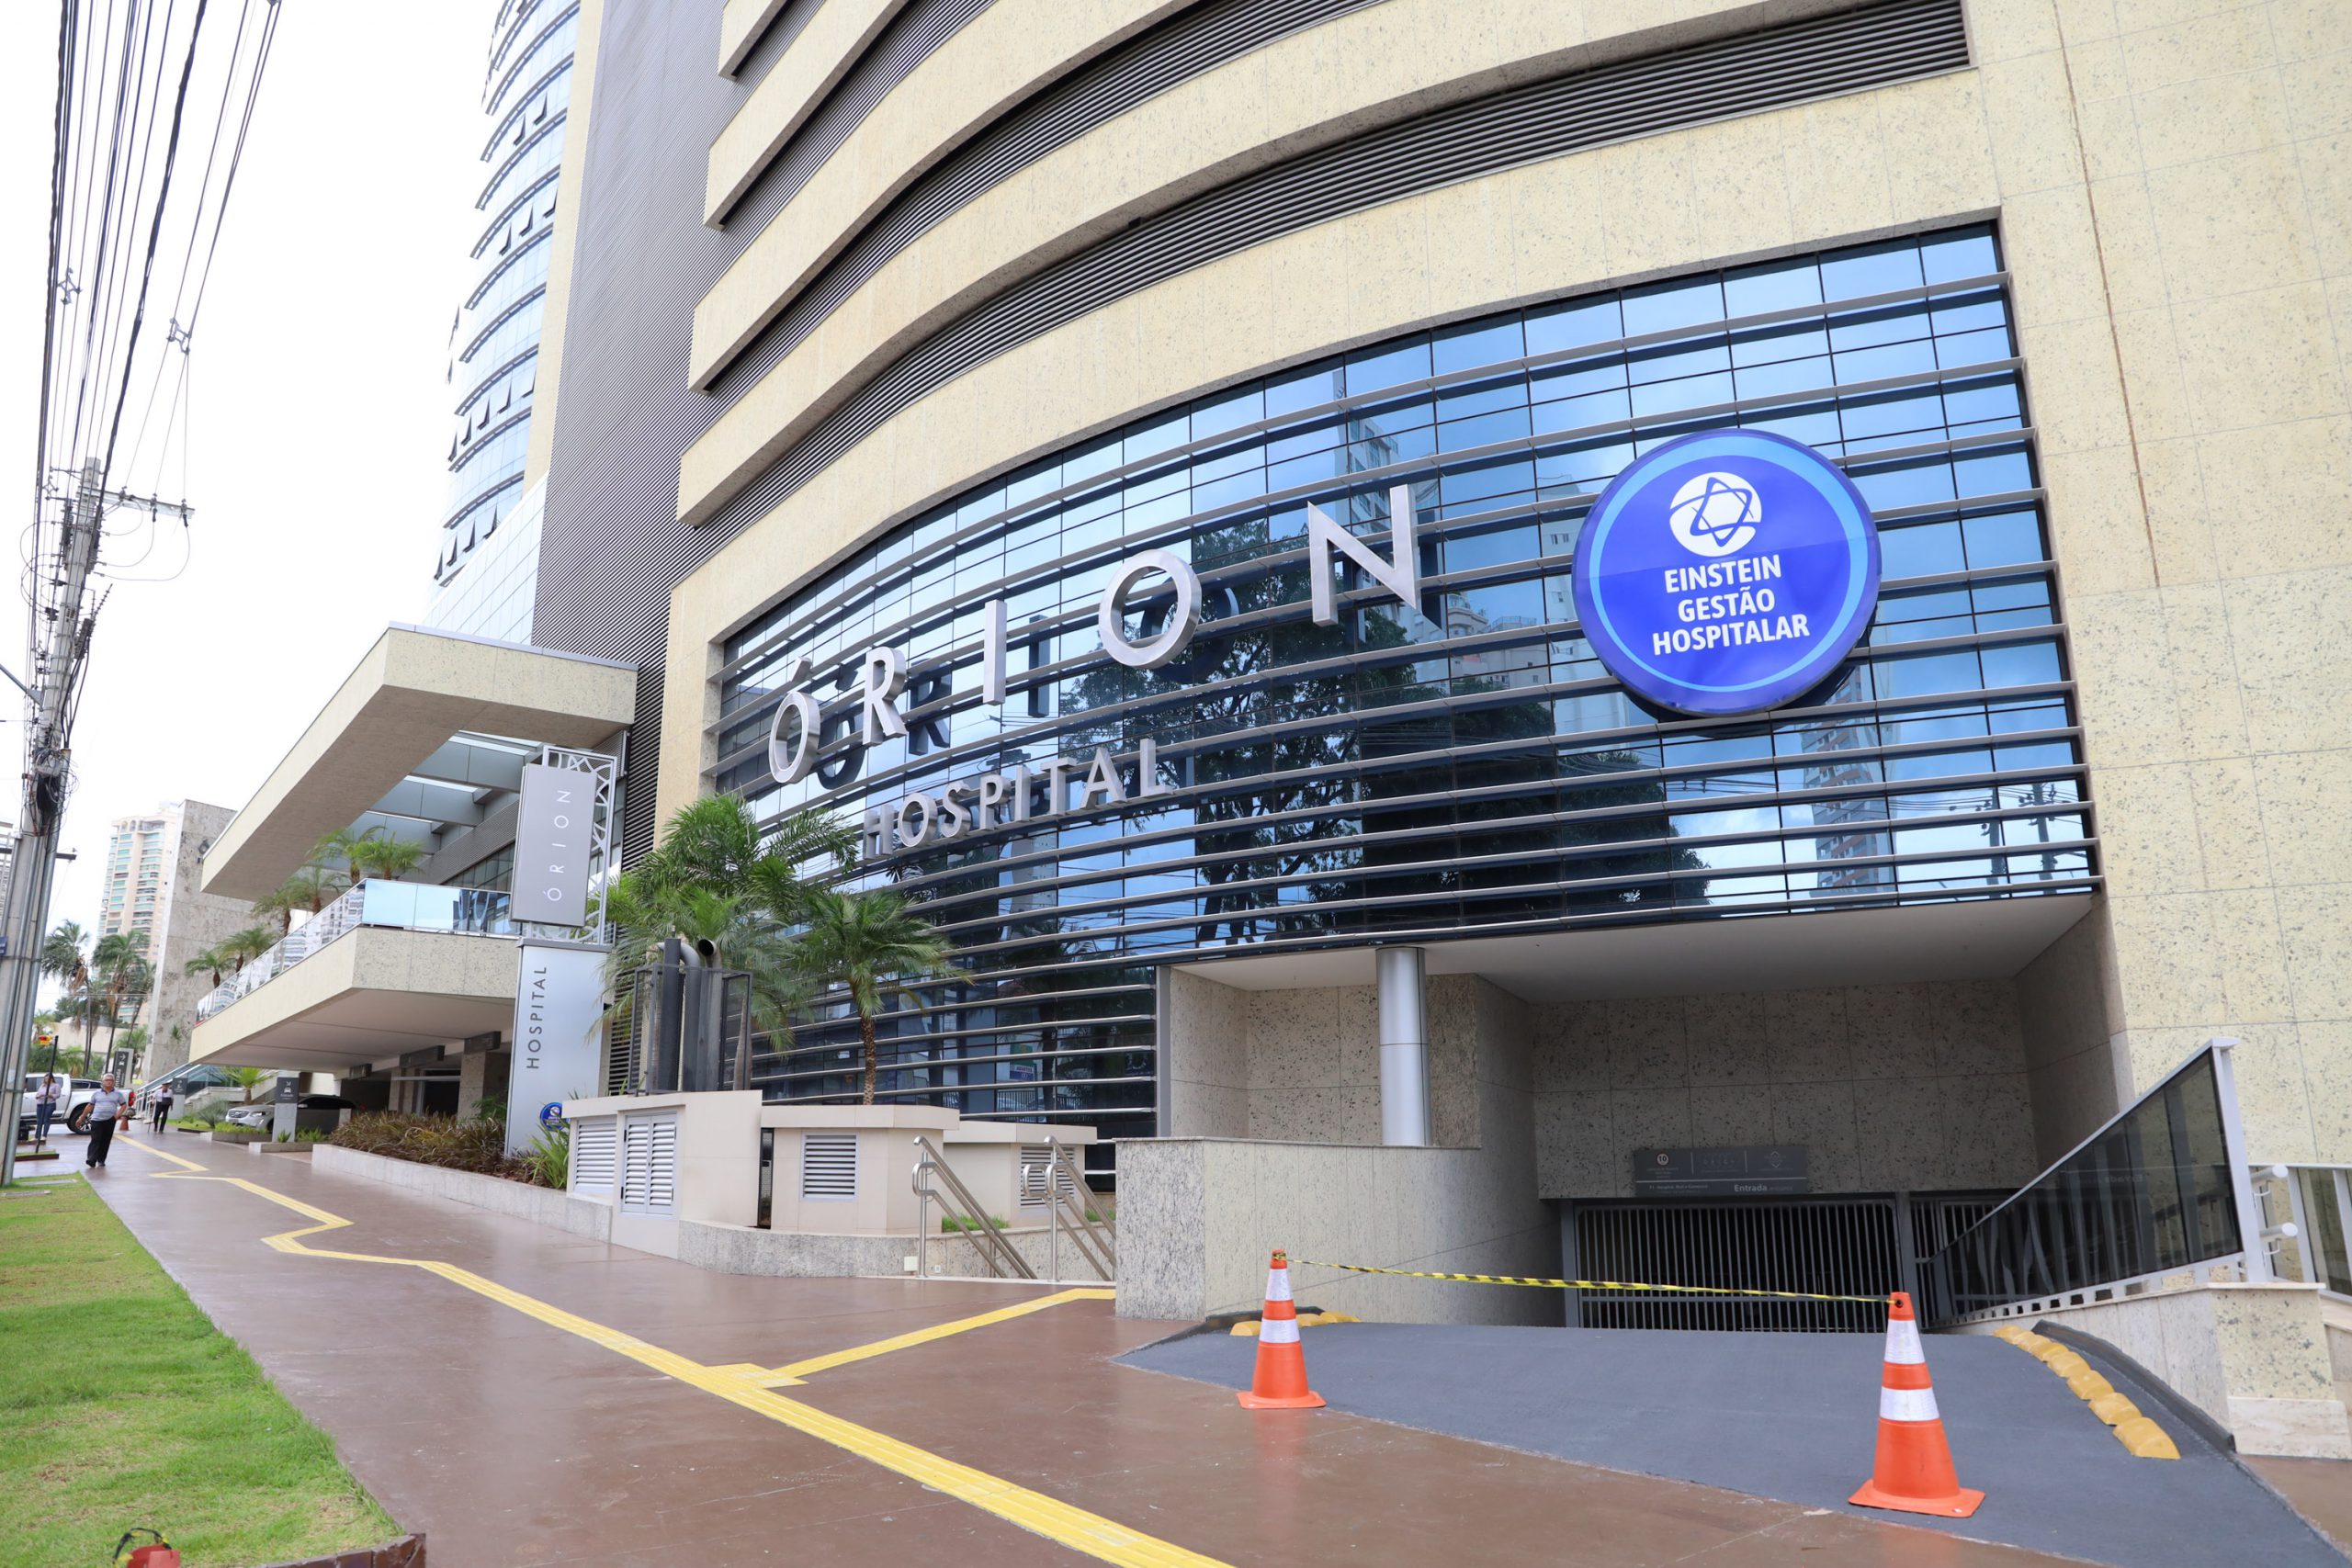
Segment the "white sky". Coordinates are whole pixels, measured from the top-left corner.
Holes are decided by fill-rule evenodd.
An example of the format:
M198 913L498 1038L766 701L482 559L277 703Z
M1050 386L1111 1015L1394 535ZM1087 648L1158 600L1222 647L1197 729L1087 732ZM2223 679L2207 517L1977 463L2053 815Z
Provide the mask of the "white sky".
M283 12L192 352L185 491L176 446L159 466L156 438L116 488L186 499L197 509L187 544L167 535L136 569L128 562L148 542L136 528L110 545L128 577L164 575L187 561L175 581L118 584L97 622L75 741L77 775L62 846L81 858L59 868L50 920L97 924L99 872L111 820L183 797L239 808L389 621L417 621L428 602L453 416L445 380L449 321L466 279L486 124L479 102L494 0L408 0L390 7L334 0L282 0ZM58 8L52 1L7 6L0 17L0 479L12 513L28 512L40 384ZM0 603L0 660L21 677L25 604ZM0 757L22 756L21 708L11 691L0 706ZM1 817L18 815L14 765L0 776ZM234 31L237 6L217 0L206 30ZM190 126L209 132L211 109L190 96Z

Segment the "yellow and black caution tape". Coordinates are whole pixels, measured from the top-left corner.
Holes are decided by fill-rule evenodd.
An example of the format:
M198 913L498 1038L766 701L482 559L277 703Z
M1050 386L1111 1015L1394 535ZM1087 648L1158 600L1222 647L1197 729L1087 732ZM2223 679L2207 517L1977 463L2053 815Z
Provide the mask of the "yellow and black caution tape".
M1662 1292L1887 1304L1887 1295L1849 1295L1728 1287L1707 1287L1591 1280L1575 1280L1410 1270L1298 1259L1298 1266L1330 1268L1355 1273L1529 1287L1605 1291Z

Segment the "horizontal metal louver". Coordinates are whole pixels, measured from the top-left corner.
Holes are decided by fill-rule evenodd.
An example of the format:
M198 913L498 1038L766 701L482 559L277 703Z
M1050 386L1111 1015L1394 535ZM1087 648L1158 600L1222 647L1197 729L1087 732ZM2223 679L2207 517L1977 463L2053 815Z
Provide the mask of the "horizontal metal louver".
M616 1183L618 1151L618 1127L616 1119L604 1118L575 1122L571 1134L570 1186L573 1191L598 1196L610 1195Z
M919 344L824 418L715 513L707 524L724 538L774 508L898 412L973 367L1133 293L1277 236L1413 195L1575 152L1853 93L1961 68L1969 61L1961 0L1898 1L1608 64L1498 94L1287 161L1209 191L1022 281Z
M854 1199L857 1191L857 1136L854 1134L808 1133L803 1134L800 1193L803 1200L839 1201Z
M677 1119L675 1111L625 1118L622 1134L621 1208L631 1212L660 1214L673 1213L676 1198Z
M944 158L844 243L840 251L714 378L714 389L723 393L772 367L824 321L855 289L933 229L1006 179L1159 93L1285 36L1330 21L1381 0L1223 0L1184 12L1044 89Z

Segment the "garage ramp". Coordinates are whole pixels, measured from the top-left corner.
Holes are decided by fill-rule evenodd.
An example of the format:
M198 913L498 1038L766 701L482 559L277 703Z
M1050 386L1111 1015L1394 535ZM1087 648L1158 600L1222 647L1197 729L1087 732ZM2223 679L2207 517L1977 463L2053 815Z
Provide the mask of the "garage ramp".
M2089 1359L2176 1439L2178 1461L2134 1459L2061 1381L2024 1351L1985 1336L1930 1336L1928 1360L1962 1484L1988 1494L1974 1517L1951 1523L1849 1507L1845 1500L1871 1472L1883 1340L1878 1334L1721 1333L1355 1324L1313 1328L1303 1337L1312 1384L1335 1408L1405 1426L1608 1468L1687 1481L2126 1568L2211 1568L2222 1562L2260 1562L2267 1568L2346 1568L2346 1560L2258 1479L2168 1411L2120 1367ZM1256 1340L1203 1332L1157 1343L1125 1357L1129 1366L1239 1389L1250 1382ZM1313 1420L1311 1412L1262 1418Z

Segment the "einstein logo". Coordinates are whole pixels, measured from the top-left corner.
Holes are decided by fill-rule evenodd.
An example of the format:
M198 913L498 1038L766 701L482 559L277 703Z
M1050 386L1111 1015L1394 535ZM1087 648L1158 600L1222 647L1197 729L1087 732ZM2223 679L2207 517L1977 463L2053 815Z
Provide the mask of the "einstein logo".
M1746 547L1754 537L1760 516L1760 502L1756 490L1739 477L1726 472L1707 472L1689 480L1675 492L1668 512L1669 525L1678 542L1694 554L1709 558L1723 558Z

